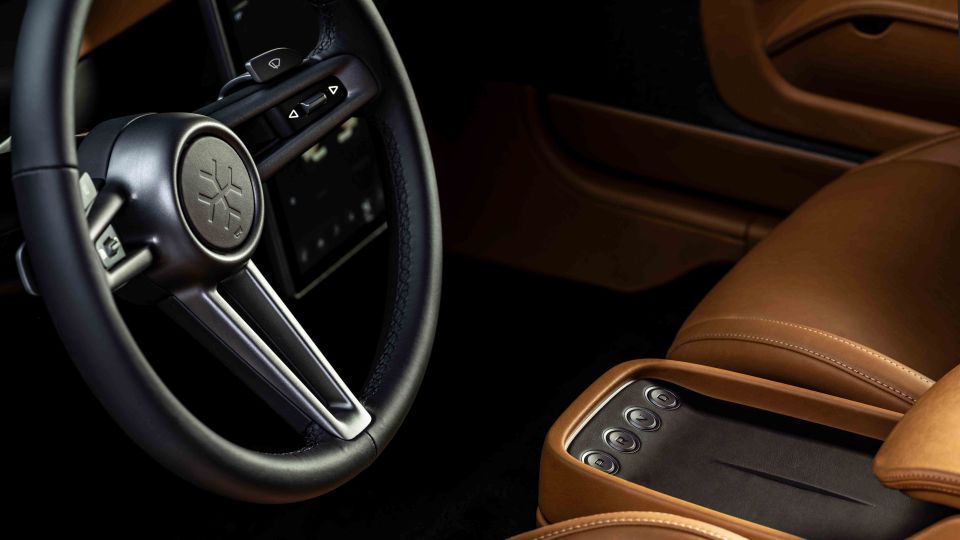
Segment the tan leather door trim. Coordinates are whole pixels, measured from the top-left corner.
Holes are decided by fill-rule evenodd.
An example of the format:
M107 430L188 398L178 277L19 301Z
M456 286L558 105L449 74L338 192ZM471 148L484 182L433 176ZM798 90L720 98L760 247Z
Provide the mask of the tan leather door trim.
M764 141L561 96L548 96L547 110L557 136L578 154L591 160L643 178L650 178L789 212L819 189L851 169L856 163Z
M842 20L865 16L885 17L929 26L955 32L958 28L957 19L957 4L955 0L803 0L774 26L765 37L766 50L772 55L807 35ZM778 9L777 2L767 4L769 9Z
M776 70L766 52L763 39L759 32L754 0L702 0L700 6L707 55L718 90L727 104L744 117L765 125L806 136L869 151L880 152L923 138L936 136L953 129L949 125L882 110L815 94L800 89L787 82Z

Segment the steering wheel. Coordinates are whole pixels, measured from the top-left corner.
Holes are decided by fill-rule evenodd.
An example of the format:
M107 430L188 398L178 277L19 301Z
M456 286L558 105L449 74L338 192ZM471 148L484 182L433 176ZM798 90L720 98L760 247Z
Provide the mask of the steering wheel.
M13 182L26 245L22 255L63 342L88 385L122 428L160 463L194 484L226 496L254 502L277 503L308 499L335 488L371 464L393 437L413 402L426 368L436 326L441 270L439 211L431 156L414 95L392 40L371 0L337 0L320 3L321 42L290 75L242 88L195 113L143 114L106 121L89 132L78 149L74 126L74 72L90 0L43 0L29 3L19 37L13 81L11 118ZM262 232L265 208L260 184L362 108L386 154L386 204L391 248L389 301L376 359L359 395L350 391L250 259ZM229 441L205 425L173 395L145 358L117 309L114 292L132 279L150 291L156 303L197 336L220 350L229 367L304 436L304 447L280 454L257 452ZM232 129L272 111L334 77L344 88L339 103L285 137L278 136L265 152L253 157Z

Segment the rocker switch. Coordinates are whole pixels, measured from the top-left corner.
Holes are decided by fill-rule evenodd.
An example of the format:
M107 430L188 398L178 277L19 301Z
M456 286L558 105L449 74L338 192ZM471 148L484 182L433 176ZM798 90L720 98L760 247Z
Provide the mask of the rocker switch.
M300 107L307 116L324 106L329 100L328 96L325 92L321 92L308 98L300 103Z

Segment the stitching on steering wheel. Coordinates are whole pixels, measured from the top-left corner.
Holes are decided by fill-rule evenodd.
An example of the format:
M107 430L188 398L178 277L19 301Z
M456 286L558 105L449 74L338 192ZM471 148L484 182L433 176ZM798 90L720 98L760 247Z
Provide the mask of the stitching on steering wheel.
M399 244L396 256L397 260L398 284L390 316L389 328L385 337L381 353L362 392L361 401L366 402L380 391L386 370L393 359L399 334L402 329L402 316L405 312L409 294L411 237L409 222L409 213L408 196L404 180L403 166L398 145L392 129L385 123L379 119L374 122L382 137L390 167L391 182L395 191L396 209L396 222Z

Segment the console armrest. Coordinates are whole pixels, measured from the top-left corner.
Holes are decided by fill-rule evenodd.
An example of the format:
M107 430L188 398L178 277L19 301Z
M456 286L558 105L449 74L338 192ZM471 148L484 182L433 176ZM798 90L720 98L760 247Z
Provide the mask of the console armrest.
M960 508L960 368L955 368L931 387L903 417L893 430L874 459L873 469L880 481L890 488L898 489L915 498Z

